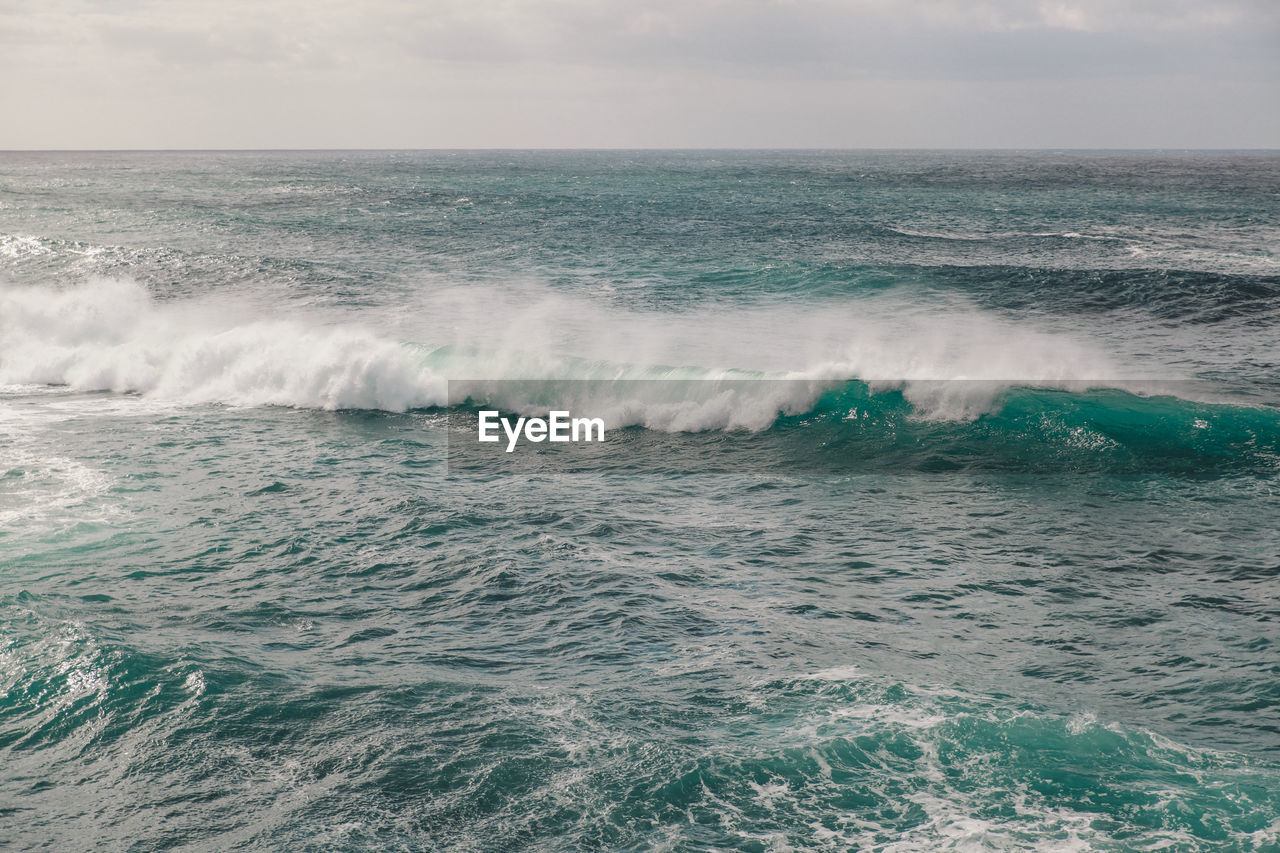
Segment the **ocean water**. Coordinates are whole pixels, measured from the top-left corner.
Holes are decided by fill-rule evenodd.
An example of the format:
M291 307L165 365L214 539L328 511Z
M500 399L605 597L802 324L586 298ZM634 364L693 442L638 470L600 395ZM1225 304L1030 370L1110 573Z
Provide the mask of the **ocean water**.
M1280 155L1274 153L566 152L0 153L0 847L55 850L1234 850L1280 851ZM527 451L512 466L456 455L478 408L534 414L562 397L609 418L609 439L577 455Z

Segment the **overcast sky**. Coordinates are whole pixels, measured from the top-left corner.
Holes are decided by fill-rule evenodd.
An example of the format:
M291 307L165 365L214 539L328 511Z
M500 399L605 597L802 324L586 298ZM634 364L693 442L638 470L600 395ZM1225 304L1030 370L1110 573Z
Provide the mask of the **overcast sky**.
M0 148L671 147L1280 147L1280 0L630 0L365 0L0 0Z

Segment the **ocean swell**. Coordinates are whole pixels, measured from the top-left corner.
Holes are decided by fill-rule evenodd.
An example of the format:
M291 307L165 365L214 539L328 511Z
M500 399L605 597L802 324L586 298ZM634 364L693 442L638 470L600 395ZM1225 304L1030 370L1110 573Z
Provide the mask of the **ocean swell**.
M596 304L545 293L524 313L499 300L486 317L446 311L446 302L422 313L436 322L410 344L369 327L389 325L363 315L270 317L212 300L159 300L134 281L100 279L73 288L0 288L0 386L47 385L78 391L114 391L185 403L402 411L454 405L491 406L528 415L566 407L606 419L612 428L635 426L665 432L808 430L827 447L863 444L862 452L907 444L947 444L981 435L1010 445L1034 441L1095 450L1156 444L1229 453L1242 446L1265 451L1276 442L1275 412L1264 408L1206 405L1215 395L1203 384L1121 378L1107 355L1067 336L1007 327L988 314L922 314L900 305L878 303L794 311L767 336L756 312L724 313L714 318L613 314ZM670 344L644 354L627 346L637 336L654 339L663 326ZM555 337L557 330L592 329L595 335ZM752 369L699 366L708 362L750 365ZM478 332L485 321L495 332L489 339Z

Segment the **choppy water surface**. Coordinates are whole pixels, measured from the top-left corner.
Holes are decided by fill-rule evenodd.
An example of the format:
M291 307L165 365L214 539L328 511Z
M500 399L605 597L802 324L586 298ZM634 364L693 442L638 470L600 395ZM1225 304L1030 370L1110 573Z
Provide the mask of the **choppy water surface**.
M0 839L19 849L612 850L1280 850L1280 259L1280 156L1256 153L338 153L0 154ZM569 468L547 455L508 471L448 463L457 432L447 380L471 382L470 403L519 408L496 381L589 379L616 426L609 441ZM633 397L634 380L732 383L713 406Z

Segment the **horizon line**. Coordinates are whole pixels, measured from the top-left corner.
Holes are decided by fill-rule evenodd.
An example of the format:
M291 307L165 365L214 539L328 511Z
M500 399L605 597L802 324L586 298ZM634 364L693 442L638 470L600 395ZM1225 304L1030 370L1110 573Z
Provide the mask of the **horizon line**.
M1280 153L1280 147L1144 147L1132 146L1124 147L1020 146L1010 147L962 146L914 147L855 146L851 147L813 146L691 146L641 146L569 147L547 146L517 147L491 146L463 147L255 147L59 148L0 148L2 154L39 153L177 153L360 152L1006 152L1148 152L1163 153L1186 152Z

